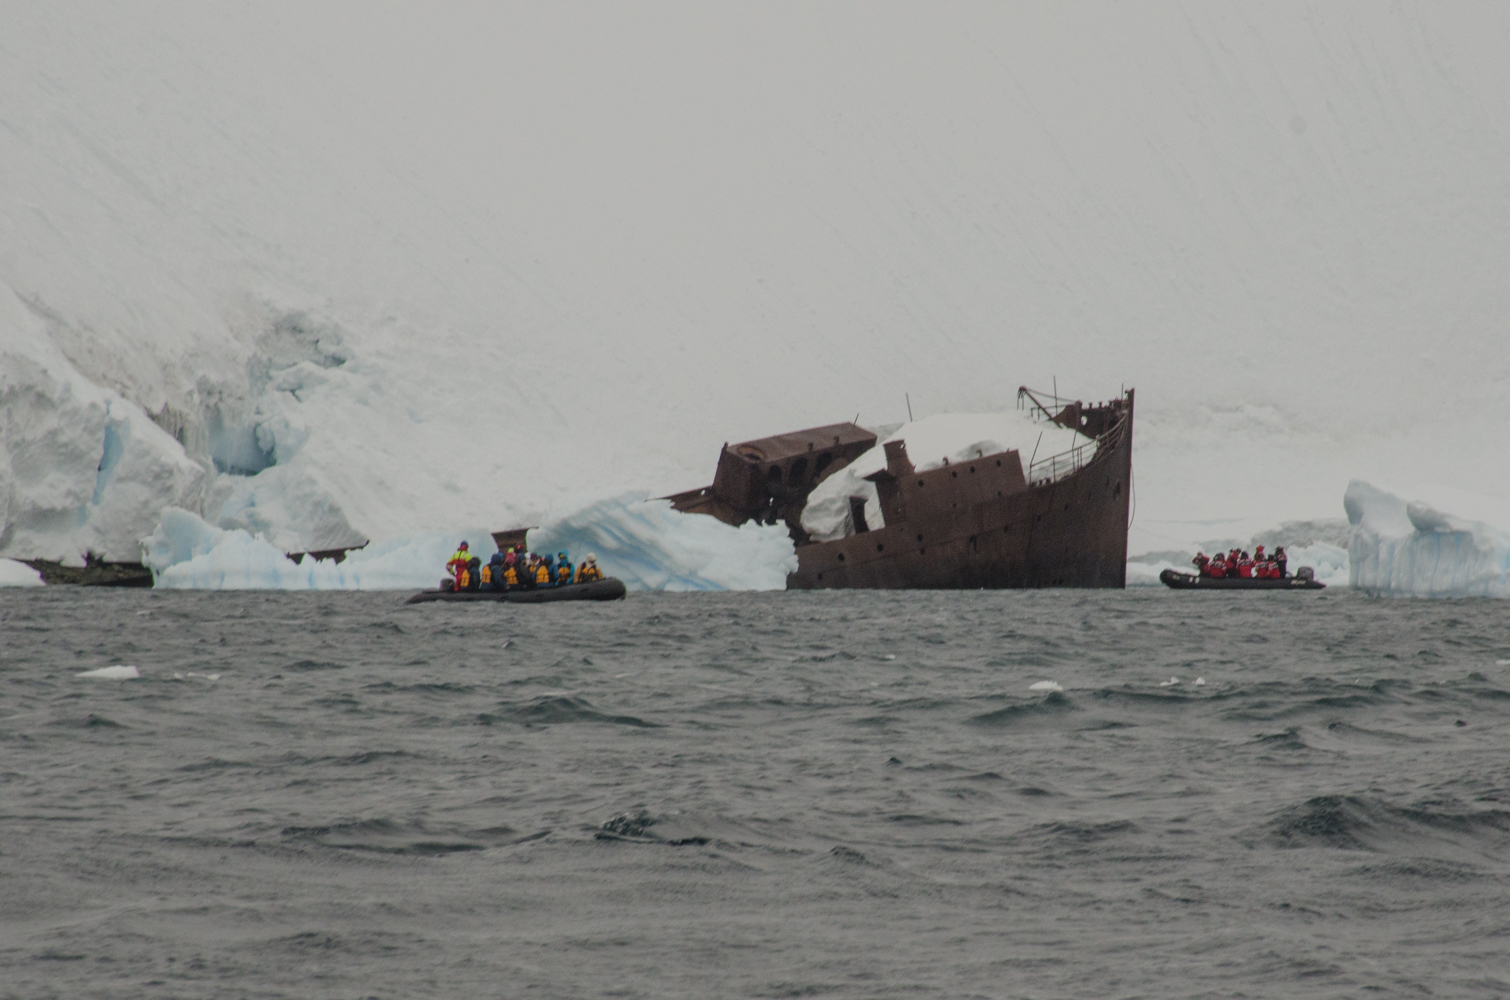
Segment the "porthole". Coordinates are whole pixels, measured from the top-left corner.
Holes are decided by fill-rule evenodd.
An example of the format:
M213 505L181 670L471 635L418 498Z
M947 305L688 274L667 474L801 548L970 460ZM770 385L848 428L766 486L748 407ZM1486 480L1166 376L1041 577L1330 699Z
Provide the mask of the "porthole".
M1002 463L1000 459L998 459L995 463L997 467L1001 467Z
M844 553L839 553L837 557L839 562L844 562L846 558Z
M920 478L917 483L918 488L922 488L924 485L924 481Z
M951 472L951 477L953 478L957 478L958 474L956 470Z
M969 467L969 472L972 473L972 474L976 472L976 468L973 465Z
M924 542L923 541L923 536L921 533L917 535L917 541L920 543Z
M884 544L877 544L876 549L877 553L884 551Z

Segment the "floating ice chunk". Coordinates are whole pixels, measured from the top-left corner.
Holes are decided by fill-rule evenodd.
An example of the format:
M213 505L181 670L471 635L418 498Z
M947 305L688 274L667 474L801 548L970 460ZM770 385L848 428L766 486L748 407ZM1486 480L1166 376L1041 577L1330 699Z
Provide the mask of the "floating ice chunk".
M566 502L527 537L531 549L541 552L599 553L599 566L634 590L779 590L796 566L793 545L785 527L748 524L735 528L709 516L676 512L665 500L646 500L641 493L577 498ZM433 588L459 539L469 539L472 551L485 560L494 549L488 532L479 529L421 533L375 542L337 563L306 558L297 565L262 536L217 528L191 512L173 507L164 511L157 530L145 542L145 563L154 570L158 588L207 589L379 590Z
M1172 676L1166 681L1159 682L1159 687L1168 687L1175 686L1181 683L1180 678Z
M1496 666L1510 666L1510 659L1500 659L1496 661Z
M0 587L26 587L43 586L44 582L39 572L26 564L13 560L0 558Z
M1350 547L1350 585L1377 594L1412 596L1459 596L1510 597L1510 503L1442 487L1426 487L1417 492L1430 502L1411 502L1356 479L1347 487L1344 502L1353 531Z
M646 500L643 494L583 496L564 501L528 538L530 547L544 553L565 550L578 558L587 551L596 552L604 572L624 581L630 590L702 591L782 590L798 563L789 533L784 525L761 525L750 521L736 528L707 515L678 513L666 500Z
M1194 686L1204 686L1206 683L1204 677L1198 677L1194 682Z
M1034 683L1029 686L1029 691L1063 692L1063 686L1052 680L1042 680Z
M118 680L136 679L140 677L137 667L132 665L114 665L78 673L76 676L82 678Z

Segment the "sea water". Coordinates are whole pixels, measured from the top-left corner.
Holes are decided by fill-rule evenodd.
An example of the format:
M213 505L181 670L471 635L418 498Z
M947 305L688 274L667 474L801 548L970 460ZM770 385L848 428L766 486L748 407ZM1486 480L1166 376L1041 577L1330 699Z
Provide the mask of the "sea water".
M1118 591L637 594L611 605L405 605L397 593L121 592L58 587L0 593L0 989L4 997L1171 997L1506 996L1510 981L1510 615L1504 602L1375 600L1343 591L1297 594Z

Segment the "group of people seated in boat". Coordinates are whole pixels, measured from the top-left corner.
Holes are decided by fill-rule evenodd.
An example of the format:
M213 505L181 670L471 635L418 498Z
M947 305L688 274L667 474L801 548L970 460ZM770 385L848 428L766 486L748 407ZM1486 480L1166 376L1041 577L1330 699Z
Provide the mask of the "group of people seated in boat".
M494 591L545 588L594 582L605 578L598 566L595 554L589 553L580 566L574 566L564 550L555 556L516 550L511 547L505 552L496 552L486 565L470 554L468 543L464 540L445 568L455 577L449 589Z
M1265 555L1265 545L1258 545L1251 557L1248 552L1235 548L1225 555L1219 552L1209 558L1201 551L1192 560L1202 577L1256 579L1280 579L1288 576L1286 566L1287 558L1282 546L1277 546L1270 555Z

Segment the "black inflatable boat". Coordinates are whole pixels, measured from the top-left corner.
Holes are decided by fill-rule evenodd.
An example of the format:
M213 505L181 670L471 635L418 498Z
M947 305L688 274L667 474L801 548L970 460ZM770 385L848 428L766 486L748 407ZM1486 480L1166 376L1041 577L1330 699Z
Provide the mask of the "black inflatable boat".
M1227 590L1277 590L1322 589L1326 586L1308 574L1282 578L1248 578L1206 577L1167 569L1160 573L1161 582L1174 589ZM1308 568L1302 567L1302 574Z
M612 577L588 583L530 589L519 589L503 591L481 590L444 590L422 591L413 595L405 603L410 604L436 601L457 602L545 603L560 601L604 601L621 599L626 596L627 588L621 580Z

